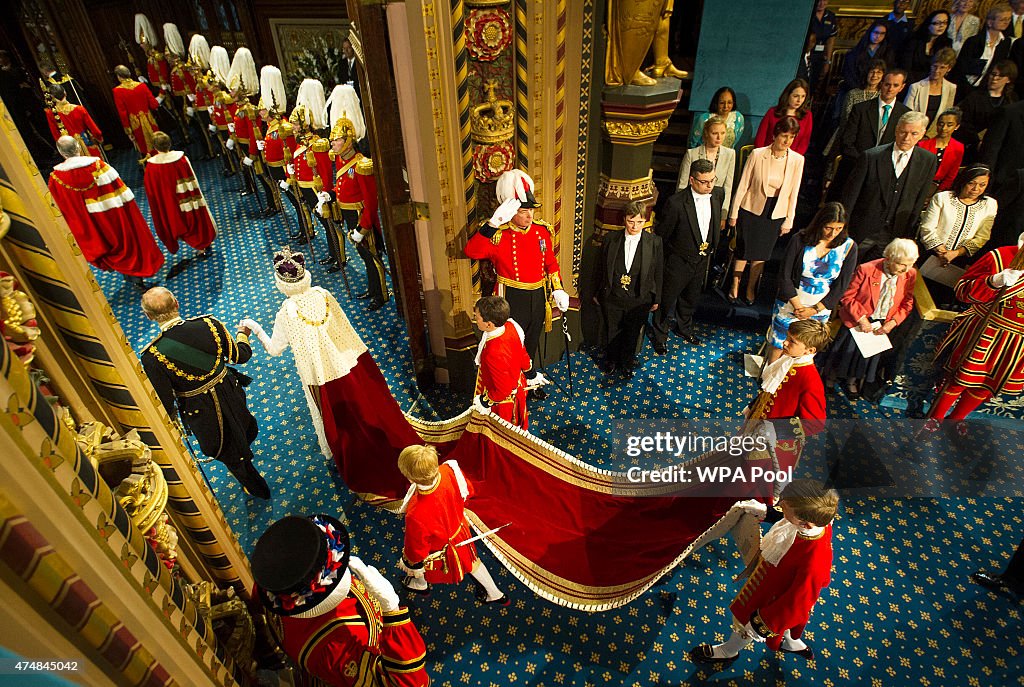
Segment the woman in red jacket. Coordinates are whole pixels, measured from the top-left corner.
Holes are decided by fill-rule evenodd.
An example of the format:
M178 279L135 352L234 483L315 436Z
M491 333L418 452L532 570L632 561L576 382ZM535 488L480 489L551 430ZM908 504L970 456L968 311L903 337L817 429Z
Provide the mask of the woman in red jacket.
M918 248L914 241L907 239L894 239L885 249L883 258L860 264L840 303L839 314L844 326L822 366L829 387L837 379L845 379L847 394L852 399L859 398L861 388L865 382L871 383L875 381L881 354L865 358L853 337L852 330L879 335L888 335L910 315L914 301L913 294L916 275L914 265L918 258Z
M805 80L798 78L790 82L783 91L776 106L768 110L762 120L758 129L755 140L755 147L765 147L772 143L775 124L786 116L795 118L799 124L799 131L791 147L793 151L805 156L810 143L813 124L808 84Z

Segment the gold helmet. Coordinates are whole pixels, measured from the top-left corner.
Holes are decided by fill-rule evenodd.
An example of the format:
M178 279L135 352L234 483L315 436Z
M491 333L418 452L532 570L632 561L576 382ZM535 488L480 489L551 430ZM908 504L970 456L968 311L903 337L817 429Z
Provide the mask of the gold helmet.
M356 138L356 130L352 120L347 117L347 112L343 112L341 117L337 119L332 128L330 134L330 140L346 139L354 141Z

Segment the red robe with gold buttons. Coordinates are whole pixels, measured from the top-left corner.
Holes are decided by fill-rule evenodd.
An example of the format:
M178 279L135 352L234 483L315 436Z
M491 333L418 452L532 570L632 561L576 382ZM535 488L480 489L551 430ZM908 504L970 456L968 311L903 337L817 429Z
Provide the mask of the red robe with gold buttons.
M377 192L375 178L372 173L368 174L363 172L365 165L359 164L363 161L370 162L361 154L355 151L348 160L336 155L335 162L336 169L335 176L336 180L334 185L337 207L341 209L356 210L359 214L359 227L363 230L379 227Z
M832 526L828 524L816 538L806 538L798 535L789 550L782 556L777 565L772 565L757 555L759 559L752 573L730 606L730 610L741 625L751 622L755 629L768 630L767 645L774 650L779 650L785 630L789 630L793 639L799 639L809 619L812 609L823 589L829 585L833 554L831 542Z
M156 109L160 106L146 85L132 80L126 80L112 89L114 102L123 126L132 139L139 154L144 156L156 153L152 145L152 135L159 130L151 111Z
M774 394L769 395L760 413L756 413L754 419L776 420L773 424L777 437L776 454L781 471L797 465L806 441L806 437L820 432L824 429L826 416L826 401L823 383L814 363L794 364Z
M512 321L508 321L502 326L503 332L497 336L490 336L484 341L480 356L476 393L483 395L491 402L492 413L513 424L528 430L527 395L525 372L531 368L531 361L520 335Z
M283 635L282 646L286 654L309 673L332 687L425 687L430 683L425 666L426 649L422 638L412 621L407 607L384 614L359 580L353 576L350 594L333 609L324 614L310 618L278 616Z
M986 324L983 331L967 357L961 362L966 348L975 335L998 292L988 281L989 277L1009 267L1018 251L1016 246L999 247L985 254L966 271L955 287L956 297L971 306L954 320L946 336L936 350L936 357L947 354L944 366L947 374L952 374L952 384L972 388L983 388L992 393L1018 395L1024 390L1024 279L1007 289Z
M465 501L473 495L473 485L466 479L454 461L449 461L439 466L439 482L431 489L421 489L414 486L405 507L405 539L403 555L408 565L417 565L423 561L426 581L430 583L458 583L475 567L478 559L474 544L457 546L473 536L468 522L464 514ZM436 553L442 554L433 560L424 560Z
M172 93L176 96L182 97L196 93L196 79L189 69L180 63L170 70L170 85Z

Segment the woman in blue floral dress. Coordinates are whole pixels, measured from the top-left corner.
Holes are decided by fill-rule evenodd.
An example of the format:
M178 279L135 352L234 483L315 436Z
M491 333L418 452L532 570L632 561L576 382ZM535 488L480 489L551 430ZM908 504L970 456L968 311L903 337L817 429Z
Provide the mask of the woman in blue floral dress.
M808 227L790 240L779 274L778 294L774 308L766 363L773 362L780 357L790 324L796 320L813 319L824 322L830 318L832 309L837 306L849 284L857 264L857 247L846 231L847 214L841 204L832 202L824 205L817 213Z

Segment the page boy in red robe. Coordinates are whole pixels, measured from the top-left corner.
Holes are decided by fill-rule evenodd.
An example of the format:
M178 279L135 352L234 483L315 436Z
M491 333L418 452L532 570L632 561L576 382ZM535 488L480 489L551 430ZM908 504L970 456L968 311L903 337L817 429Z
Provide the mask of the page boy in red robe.
M790 483L783 492L780 502L784 517L772 527L762 539L755 555L739 578L747 576L745 584L730 606L733 617L733 632L727 641L719 645L700 644L690 651L691 660L702 663L731 661L737 657L740 650L754 642L765 642L773 650L796 654L808 660L815 659L811 647L800 639L822 590L829 585L833 554L831 542L832 526L839 502L838 493L813 480L797 479Z
M773 420L770 431L774 440L774 451L778 465L764 467L777 470L795 469L808 437L824 430L826 415L826 401L823 383L814 362L814 355L830 343L831 337L826 324L812 319L796 321L791 325L783 345L783 355L762 371L760 392L755 400L743 413L749 420ZM776 522L782 515L777 509L769 508L768 522ZM784 484L776 482L773 496L777 498Z
M134 195L115 170L99 158L81 155L78 141L68 135L57 140L57 151L66 159L52 170L48 182L48 187L56 205L63 215L86 260L100 270L121 272L127 281L141 290L146 290L151 286L143 282L143 277L152 277L164 263L164 258L134 199Z
M462 544L474 536L464 513L465 501L473 495L473 488L456 461L450 460L439 466L436 448L428 445L413 445L401 450L398 461L399 469L412 484L402 505L406 528L403 556L398 567L408 575L402 584L408 590L421 595L429 594L431 583L459 583L468 573L479 585L475 594L480 604L510 605L509 597L499 590L489 572L477 555L474 543Z
M180 240L191 246L203 257L217 234L214 222L189 160L182 151L171 151L171 138L166 133L158 132L154 135L154 146L158 153L145 161L144 184L156 233L171 254L177 253Z
M350 538L343 524L329 515L320 514L307 517L287 516L271 525L259 538L250 560L255 581L253 596L280 622L269 625L279 630L281 647L301 668L332 687L425 687L431 683L425 669L425 643L391 584L375 569L351 554Z
M478 347L476 362L479 367L474 402L474 406L479 413L487 414L493 411L497 416L524 429L528 429L526 373L532 368L531 360L525 348L523 330L515 320L510 319L510 308L508 302L500 296L488 296L478 300L474 308L474 318L483 335Z

